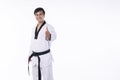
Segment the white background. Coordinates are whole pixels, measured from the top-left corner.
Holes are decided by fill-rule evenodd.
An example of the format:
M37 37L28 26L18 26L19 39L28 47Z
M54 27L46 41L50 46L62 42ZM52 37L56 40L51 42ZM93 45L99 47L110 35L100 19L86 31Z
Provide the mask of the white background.
M43 7L45 9L46 13L46 18L45 18L47 22L53 25L57 33L57 37L56 41L54 41L51 48L52 50L52 54L54 59L53 68L54 76L54 80L120 80L120 1L118 0L0 0L0 80L29 80L29 78L27 70L27 59L29 50L31 31L32 27L36 26L37 21L35 20L33 12L35 8L39 7Z

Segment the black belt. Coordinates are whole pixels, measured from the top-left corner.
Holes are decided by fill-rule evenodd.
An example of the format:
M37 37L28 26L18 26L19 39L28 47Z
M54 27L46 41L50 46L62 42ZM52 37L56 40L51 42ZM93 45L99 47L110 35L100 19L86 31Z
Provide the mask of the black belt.
M43 55L49 53L50 51L50 49L47 50L42 52L37 52L31 51L33 52L30 57L31 59L34 55L35 56L38 58L38 80L41 80L41 76L40 63L40 59L39 55ZM28 73L29 71L29 63L28 65Z

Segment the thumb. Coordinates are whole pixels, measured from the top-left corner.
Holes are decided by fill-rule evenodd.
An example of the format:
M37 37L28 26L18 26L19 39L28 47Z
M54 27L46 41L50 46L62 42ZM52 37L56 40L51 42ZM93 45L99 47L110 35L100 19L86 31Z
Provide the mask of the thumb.
M48 27L46 27L46 31L48 31Z

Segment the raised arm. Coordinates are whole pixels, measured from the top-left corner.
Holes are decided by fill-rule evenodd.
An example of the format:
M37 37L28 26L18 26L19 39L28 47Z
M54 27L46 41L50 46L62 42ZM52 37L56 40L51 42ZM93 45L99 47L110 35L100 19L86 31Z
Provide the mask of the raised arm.
M47 40L52 41L54 41L56 38L56 33L54 28L50 25L49 24L46 28L46 32Z

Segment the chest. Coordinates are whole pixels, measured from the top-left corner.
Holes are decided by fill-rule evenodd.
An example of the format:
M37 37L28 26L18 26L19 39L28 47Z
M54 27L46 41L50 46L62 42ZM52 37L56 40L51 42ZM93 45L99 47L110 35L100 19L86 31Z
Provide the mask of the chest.
M44 25L43 27L37 28L36 27L33 34L34 36L35 41L36 40L40 39L44 39L45 37L45 31L46 29Z

